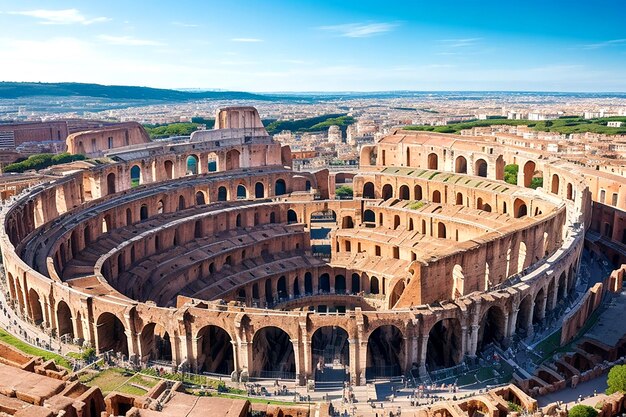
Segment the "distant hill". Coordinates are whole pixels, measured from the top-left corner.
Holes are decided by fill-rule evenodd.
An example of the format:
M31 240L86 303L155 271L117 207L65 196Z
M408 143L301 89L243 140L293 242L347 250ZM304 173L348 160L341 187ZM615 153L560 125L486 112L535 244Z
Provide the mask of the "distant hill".
M120 100L147 100L172 101L181 101L205 99L226 100L256 100L271 101L279 98L271 95L263 95L244 92L224 91L185 91L132 86L110 86L97 84L75 83L42 83L20 82L0 82L0 98L7 99L42 96L67 97L93 97Z

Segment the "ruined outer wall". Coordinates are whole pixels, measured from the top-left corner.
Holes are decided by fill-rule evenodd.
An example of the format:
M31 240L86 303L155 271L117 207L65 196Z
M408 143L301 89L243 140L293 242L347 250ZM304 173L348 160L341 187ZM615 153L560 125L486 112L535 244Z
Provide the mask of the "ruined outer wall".
M128 122L100 129L74 133L68 136L66 140L67 148L68 152L74 154L81 154L89 156L101 156L104 152L112 149L131 145L146 144L150 142L149 137L143 126L136 122Z

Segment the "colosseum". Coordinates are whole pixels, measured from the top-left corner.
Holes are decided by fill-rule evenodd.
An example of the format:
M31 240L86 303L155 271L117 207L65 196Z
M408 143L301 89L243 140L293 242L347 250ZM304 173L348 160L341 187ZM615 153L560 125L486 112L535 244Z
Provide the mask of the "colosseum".
M527 338L561 300L573 293L587 230L592 224L592 201L610 194L622 206L626 200L623 178L575 165L533 149L502 145L492 138L397 130L374 145L362 147L358 174L292 171L291 151L269 137L254 107L232 107L218 111L215 129L194 132L188 141L138 143L102 151L101 161L28 189L3 208L0 244L12 303L26 318L60 336L95 347L99 353L112 351L139 365L155 362L189 370L242 377L287 378L304 385L330 357L344 366L350 382L359 386L374 378L409 374L423 377L429 372L474 360L483 347L495 342L506 347L514 337ZM348 178L353 182L354 199L337 199L334 189ZM506 164L519 165L517 186L503 181ZM544 177L544 188L529 189L533 176Z

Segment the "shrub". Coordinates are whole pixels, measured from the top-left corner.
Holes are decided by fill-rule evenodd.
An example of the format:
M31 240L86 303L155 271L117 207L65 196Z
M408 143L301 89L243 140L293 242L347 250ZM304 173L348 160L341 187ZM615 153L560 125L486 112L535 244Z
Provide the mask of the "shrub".
M337 197L352 197L353 195L353 191L352 187L344 185L342 185L336 189L335 193Z
M612 367L608 374L607 383L608 387L606 391L607 394L611 394L617 392L626 392L626 365L617 365Z
M570 417L595 417L598 415L598 411L590 406L584 405L576 405L569 410L568 415Z

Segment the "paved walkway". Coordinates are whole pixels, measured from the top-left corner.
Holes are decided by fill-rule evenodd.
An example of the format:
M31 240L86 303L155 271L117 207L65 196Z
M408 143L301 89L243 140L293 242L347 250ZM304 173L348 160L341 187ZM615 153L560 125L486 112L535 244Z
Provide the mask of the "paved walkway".
M537 399L539 406L543 407L554 402L561 401L568 404L568 408L576 404L576 401L581 394L583 398L590 397L593 401L594 391L602 396L607 387L607 375L603 375L599 377L579 384L574 388L569 387L554 393L539 397ZM596 398L596 402L593 403L594 406L602 398Z

